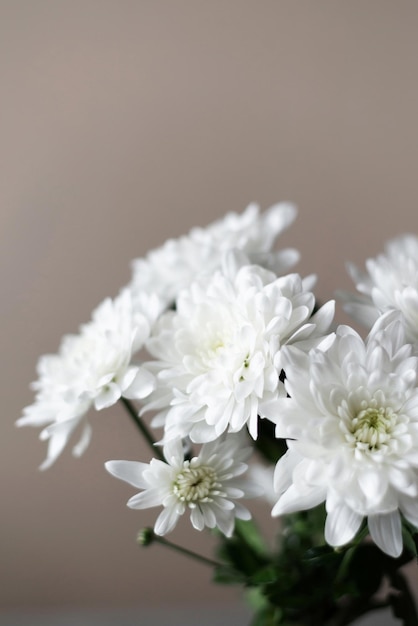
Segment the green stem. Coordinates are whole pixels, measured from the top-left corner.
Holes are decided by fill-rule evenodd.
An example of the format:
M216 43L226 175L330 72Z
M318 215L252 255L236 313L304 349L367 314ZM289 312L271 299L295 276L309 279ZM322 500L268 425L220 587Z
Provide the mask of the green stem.
M144 437L146 441L152 449L153 453L161 460L165 462L164 456L160 449L156 447L156 443L150 432L147 427L143 421L139 416L137 411L133 405L127 398L121 397L120 400L130 416Z
M222 567L222 564L213 560L198 554L186 548L182 547L167 540L165 538L155 534L151 528L146 528L139 533L138 537L138 541L142 546L147 546L155 542L172 549L181 554L189 557L211 567Z
M368 534L368 528L366 524L354 540L351 545L346 549L337 574L336 580L337 584L342 583L346 575L352 559L354 555L356 550L361 543Z

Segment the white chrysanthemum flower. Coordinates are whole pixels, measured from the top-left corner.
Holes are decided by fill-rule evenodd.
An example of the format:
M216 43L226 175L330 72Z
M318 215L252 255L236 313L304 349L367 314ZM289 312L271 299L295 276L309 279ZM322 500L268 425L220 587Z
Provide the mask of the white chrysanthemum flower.
M134 291L127 287L123 291L127 290L130 294L132 305L132 316L135 324L139 325L142 330L137 337L135 343L139 345L138 349L142 348L145 340L151 333L156 322L162 313L166 310L167 306L166 300L155 292L149 292L137 290Z
M64 337L58 354L42 356L38 364L38 380L31 385L37 392L35 403L24 410L24 414L17 422L17 426L45 426L39 438L49 441L47 457L41 468L49 467L61 453L75 429L82 424L81 439L72 451L78 457L88 446L91 436L91 428L84 416L92 405L97 411L110 406L123 396L130 398L143 398L152 391L154 384L153 376L143 368L131 363L132 355L141 348L151 329L149 320L143 315L133 312L130 291L123 291L115 300L107 299L94 311L90 322L82 327L79 334Z
M366 343L350 327L340 326L335 337L324 341L324 345L305 354L292 347L285 350L286 387L291 397L276 403L277 436L288 439L289 450L278 462L275 472L275 487L280 496L272 514L278 515L311 508L325 501L327 513L325 532L326 541L333 546L340 546L352 541L366 516L371 537L383 551L392 556L399 556L402 550L401 513L413 526L418 526L418 396L417 377L418 359L412 355L412 346L404 343L404 330L400 321L390 314L388 320L381 320L372 330Z
M257 436L258 415L263 411L263 404L285 393L279 378L282 369L280 348L285 344L294 342L309 347L328 331L334 313L334 303L330 302L311 317L315 302L313 294L306 288L312 284L311 278L303 280L296 274L279 277L262 267L249 265L240 266L245 260L242 255L230 253L224 260L223 271L218 271L208 280L196 281L178 297L176 311L164 314L157 325L155 334L147 343L147 349L158 361L146 364L157 377L157 387L144 410L160 410L153 422L153 426L165 426L165 439L189 436L194 442L204 443L215 439L225 432L239 432L246 424L253 439Z
M418 341L418 237L408 234L389 241L385 247L385 253L366 261L366 272L361 271L354 264L348 264L348 270L361 295L354 295L345 293L341 294L344 304L344 309L358 321L370 327L380 315L390 310L397 310L401 312L406 326L408 339L414 342Z
M279 203L260 215L258 205L250 204L242 214L229 213L222 219L211 224L205 228L194 228L185 236L175 239L170 239L161 247L151 251L146 257L133 261L133 275L130 287L135 295L136 291L156 292L164 299L167 305L171 305L175 300L180 290L188 286L201 273L210 274L220 266L223 253L236 247L248 254L252 262L268 267L279 274L283 273L299 260L299 253L293 249L286 249L273 254L272 249L278 236L293 223L296 216L296 207L287 203Z
M203 445L198 456L194 457L190 460L184 460L183 444L181 440L174 440L167 443L163 449L166 462L153 458L149 464L132 461L110 461L105 464L106 469L114 476L142 490L128 501L128 507L135 509L141 509L159 506L164 507L157 519L154 530L157 535L164 535L172 531L181 516L189 509L191 523L195 529L202 531L204 527L217 528L227 536L232 536L235 518L246 520L251 519L251 513L236 500L260 495L257 486L243 476L249 466L245 463L251 454L251 448L245 445L245 438L238 435L230 435L222 439Z

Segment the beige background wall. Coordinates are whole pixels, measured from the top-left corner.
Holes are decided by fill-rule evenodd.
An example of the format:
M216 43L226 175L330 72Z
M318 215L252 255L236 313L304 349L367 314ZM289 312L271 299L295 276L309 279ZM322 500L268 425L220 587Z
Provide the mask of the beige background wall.
M318 296L325 300L338 287L351 285L343 267L347 259L359 262L379 251L387 238L404 231L418 231L418 80L418 4L411 0L330 1L163 0L0 0L0 167L1 403L1 554L0 603L2 607L116 605L228 601L231 591L210 586L210 572L157 548L141 552L134 542L137 529L154 521L154 512L138 513L124 507L133 490L104 473L103 462L111 458L148 459L148 453L120 408L92 416L94 440L85 457L76 461L66 452L46 474L36 470L46 452L34 429L16 430L14 421L33 396L27 385L34 377L38 355L56 350L61 336L87 320L93 307L129 280L129 260L196 225L203 225L231 210L241 211L253 199L265 207L278 200L289 199L300 205L299 220L281 241L303 251L300 273L319 273ZM184 522L172 538L210 554L210 545Z

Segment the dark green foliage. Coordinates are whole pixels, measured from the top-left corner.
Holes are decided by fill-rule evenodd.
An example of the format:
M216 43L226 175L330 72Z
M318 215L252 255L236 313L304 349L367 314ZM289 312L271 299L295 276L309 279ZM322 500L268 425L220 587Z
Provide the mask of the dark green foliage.
M418 617L412 594L400 569L406 563L416 557L416 533L405 525L405 550L397 560L389 557L367 539L367 526L362 529L356 541L342 549L336 550L325 543L323 536L325 511L323 506L311 510L290 515L285 518L277 552L269 550L252 522L239 522L231 540L221 539L218 555L224 565L217 568L215 578L218 582L243 585L247 588L249 601L256 613L250 626L343 626L351 623L368 612L390 606L395 616L406 626L418 626ZM386 595L381 597L383 581L389 582Z
M287 448L286 441L282 439L277 439L275 436L275 425L270 421L266 419L258 419L258 437L252 444L265 460L273 464L275 464L282 455L286 452Z

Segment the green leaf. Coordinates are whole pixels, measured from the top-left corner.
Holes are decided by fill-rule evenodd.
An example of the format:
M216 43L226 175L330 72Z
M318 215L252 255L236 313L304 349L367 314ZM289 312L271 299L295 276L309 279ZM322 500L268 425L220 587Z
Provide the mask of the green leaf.
M250 585L257 585L257 586L266 584L270 583L274 583L278 580L277 569L273 566L268 566L257 571L249 580Z
M414 533L404 524L402 529L403 541L404 548L411 553L411 560L413 557L417 557L416 533ZM415 534L415 539L414 537Z
M303 556L303 560L307 562L312 564L319 565L329 563L336 563L342 561L343 553L337 551L333 548L328 545L321 545L323 546L314 547L309 549L305 552Z
M246 593L246 599L251 608L255 611L258 612L267 608L269 604L265 596L261 587L250 587Z
M241 572L238 572L230 568L226 567L219 567L215 568L213 578L214 582L221 584L231 585L238 584L243 584L243 578Z
M262 535L259 531L253 520L244 521L237 519L235 523L235 534L240 537L253 552L258 555L265 557L268 551L267 546Z
M282 613L279 609L272 607L267 607L256 614L253 619L250 626L279 626L284 623L282 620Z
M363 596L372 596L378 590L381 585L385 571L385 562L387 558L374 544L366 543L359 545L352 556L350 563L347 569L347 573L348 577L355 586L357 593Z
M231 569L241 575L241 582L245 579L248 583L249 578L261 569L267 566L271 561L267 548L258 530L253 522L237 520L233 536L231 538L221 537L217 552L219 558ZM231 576L218 571L217 580L220 582L224 580L231 581Z

